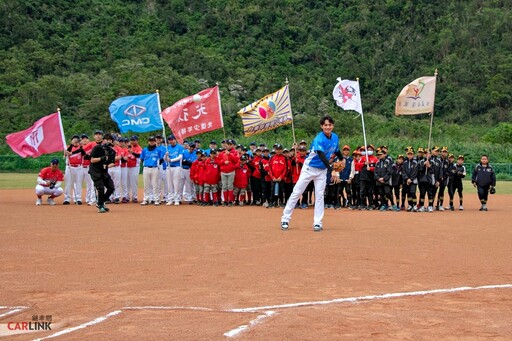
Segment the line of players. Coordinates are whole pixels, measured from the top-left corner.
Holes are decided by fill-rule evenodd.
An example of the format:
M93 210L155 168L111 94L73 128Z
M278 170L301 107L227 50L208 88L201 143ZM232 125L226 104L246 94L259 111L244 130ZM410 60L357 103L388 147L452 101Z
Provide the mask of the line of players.
M169 205L191 204L227 206L250 204L271 207L284 206L296 183L308 152L305 140L287 150L277 143L271 150L264 144L251 143L248 150L231 139L223 141L219 149L213 140L207 149L201 149L199 140L181 145L170 134L165 145L161 134L149 138L147 147L143 148L139 145L137 135L129 139L114 135L108 142L116 152L115 165L108 170L116 187L110 202L117 203L138 202L137 190L139 170L143 165L144 197L140 205L165 203ZM444 210L444 197L446 189L450 200L445 209L454 210L454 196L457 191L459 198L459 210L463 210L463 189L462 180L466 175L463 155L459 155L456 162L454 155L448 153L448 147L435 147L428 151L421 147L415 152L412 147L407 147L404 154L393 160L388 154L386 145L375 149L372 145L362 146L352 151L346 144L341 150L347 167L340 175L340 183L332 183L328 176L325 197L326 208L340 209L344 207L362 210L382 210L430 212ZM93 183L88 172L89 162L84 156L91 151L96 142L90 142L87 135L73 136L65 154L66 158L64 205L72 203L82 205L82 183L86 185L85 201L90 205L94 205L96 200ZM487 210L487 195L495 185L494 169L488 163L488 158L484 155L473 173L472 182L478 190L482 210ZM314 189L311 183L298 204L301 209L311 206ZM437 194L437 203L433 204ZM334 155L330 161L335 162Z

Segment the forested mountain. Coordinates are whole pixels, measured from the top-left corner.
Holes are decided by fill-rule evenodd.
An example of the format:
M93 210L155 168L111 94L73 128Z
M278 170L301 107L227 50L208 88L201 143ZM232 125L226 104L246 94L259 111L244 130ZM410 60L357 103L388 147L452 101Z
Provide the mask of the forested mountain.
M312 134L318 129L317 118L322 113L334 113L346 136L361 136L360 121L351 113L342 113L331 98L337 76L350 79L360 78L363 106L370 136L418 137L419 132L428 138L428 118L395 118L393 113L396 96L407 83L420 76L433 75L435 68L439 70L435 111L435 137L440 140L448 133L475 142L487 134L485 140L493 142L512 142L511 110L512 46L512 2L504 0L349 0L345 1L277 0L236 1L232 0L108 0L36 0L16 1L0 0L0 79L1 135L26 128L38 118L61 108L66 132L90 132L95 128L116 129L107 112L110 102L120 96L154 92L159 88L163 108L179 99L220 82L227 134L236 136L242 135L241 122L236 113L239 109L262 96L283 86L286 78L290 81L290 91L297 129L304 134ZM283 127L279 131L287 135L291 127ZM2 144L1 151L9 150Z

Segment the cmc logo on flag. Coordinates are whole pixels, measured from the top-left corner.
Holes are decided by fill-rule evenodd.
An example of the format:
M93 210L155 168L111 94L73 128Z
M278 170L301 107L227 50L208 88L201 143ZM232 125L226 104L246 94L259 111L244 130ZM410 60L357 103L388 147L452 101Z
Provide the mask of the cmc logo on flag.
M123 111L124 115L131 117L137 117L145 113L146 112L146 108L142 106L136 105L135 104L128 107L128 108ZM126 119L122 120L121 125L123 126L140 125L149 124L151 120L147 117L143 117L145 118L132 119L134 118Z

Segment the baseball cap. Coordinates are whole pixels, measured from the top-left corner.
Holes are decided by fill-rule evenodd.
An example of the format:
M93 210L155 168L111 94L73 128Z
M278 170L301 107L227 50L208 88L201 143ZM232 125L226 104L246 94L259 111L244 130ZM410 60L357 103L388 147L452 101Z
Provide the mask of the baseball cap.
M156 137L154 136L149 136L148 141L155 141L156 139Z
M134 135L132 136L131 136L130 140L138 140L138 136Z
M352 153L352 155L361 155L361 152L357 149L355 149Z
M200 143L202 142L198 139L197 139L193 142L196 143Z
M79 135L73 135L71 138L71 140L76 139L74 138L79 139L80 138Z
M281 149L282 151L283 147L281 144L277 144L273 147L276 149Z
M104 139L107 140L113 140L113 138L111 134L109 133L105 133L104 135Z
M343 150L350 150L350 147L348 145L344 145L342 149Z
M189 148L196 148L196 147L195 143L190 143L189 146Z
M463 159L464 161L464 155L460 155L459 154L458 159Z
M448 158L454 158L454 154L452 153L451 152L448 156Z
M244 155L240 157L240 160L243 161L247 161L247 157Z
M94 134L97 135L95 134L99 134L103 135L103 131L101 130L95 130Z
M399 153L398 158L399 159L401 159L399 158L404 159L404 155L400 154Z
M85 138L89 138L87 134L81 134L80 137L81 139Z
M161 140L162 136L159 134L158 134L154 137L156 138L160 138Z
M196 154L202 154L202 151L199 149L197 149L196 152Z
M423 147L419 147L417 150L418 153L421 153L419 152L424 153L424 151Z
M439 151L440 147L439 149L439 146L434 146L432 149L432 151Z
M170 140L174 140L175 138L176 137L172 134L170 134L167 139Z
M215 144L216 145L217 144L215 140L213 140L209 143L211 144Z
M301 144L306 144L308 143L304 140L302 140L298 143Z
M252 145L256 146L256 142L251 142L250 144L252 147Z
M236 141L232 139L229 139L225 142L228 144L235 145L236 143Z
M448 147L447 146L443 146L441 149L441 152L448 152Z
M258 146L255 150L255 152L259 152L257 151L261 152L263 150L259 147Z
M383 153L382 149L381 148L377 148L376 153L376 155L382 155Z
M55 158L51 160L51 164L59 164L59 160Z
M299 146L298 149L299 150L305 151L306 149L306 147L302 145L303 146Z
M370 145L367 145L367 149L368 149L372 148L370 149L375 150L375 148L372 144L368 144Z
M409 147L406 151L406 154L414 154L414 151L412 147L410 149Z
M287 153L290 151L286 148L284 148L283 151L283 153Z
M269 152L269 148L268 147L264 147L262 151L264 152L266 152L264 151Z

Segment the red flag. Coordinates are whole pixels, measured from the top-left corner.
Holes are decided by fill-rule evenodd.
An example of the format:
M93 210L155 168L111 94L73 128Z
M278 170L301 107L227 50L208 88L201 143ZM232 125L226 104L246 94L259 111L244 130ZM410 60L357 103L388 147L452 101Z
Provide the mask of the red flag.
M219 129L223 127L223 122L220 103L220 98L218 86L203 90L196 94L180 100L171 106L162 111L162 118L166 121L179 143L182 143L185 138L214 130Z
M7 143L15 153L23 157L37 157L41 155L65 150L65 141L59 112L44 117L39 120L31 127L25 130L7 135L6 138Z

